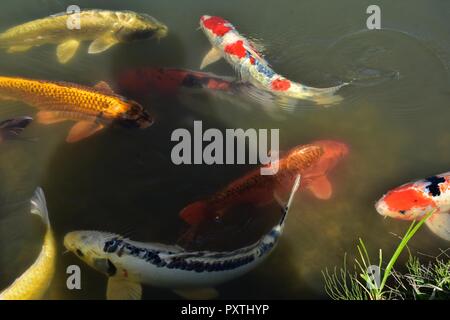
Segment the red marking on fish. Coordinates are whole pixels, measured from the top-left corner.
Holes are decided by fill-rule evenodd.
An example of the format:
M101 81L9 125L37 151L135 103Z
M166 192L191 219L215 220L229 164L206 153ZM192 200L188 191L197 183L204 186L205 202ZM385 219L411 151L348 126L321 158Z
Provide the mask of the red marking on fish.
M389 209L393 211L405 211L410 210L416 208L425 208L429 206L435 206L434 201L429 197L424 195L424 193L414 188L412 184L408 184L389 192L385 196L384 200Z
M276 79L272 82L271 86L273 90L278 91L287 91L291 86L291 84L289 80L285 79Z
M234 55L242 59L246 57L247 51L244 46L242 40L239 40L235 42L226 46L224 49L224 50L226 53Z
M222 37L223 36L229 31L233 28L227 25L228 24L230 23L221 17L214 16L206 19L205 20L202 16L202 20L204 27L212 31L215 35Z

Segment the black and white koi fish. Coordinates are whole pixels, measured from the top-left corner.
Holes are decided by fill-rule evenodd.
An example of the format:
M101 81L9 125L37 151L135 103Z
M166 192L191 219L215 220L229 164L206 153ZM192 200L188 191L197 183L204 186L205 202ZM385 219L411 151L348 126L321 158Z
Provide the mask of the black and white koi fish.
M108 276L107 299L141 299L142 293L142 284L171 289L181 296L190 299L204 299L217 297L217 292L213 287L241 276L252 270L266 259L276 246L284 228L286 217L293 200L294 195L300 184L300 175L298 175L293 186L286 205L282 210L283 214L279 222L266 234L258 241L251 245L233 251L225 252L200 251L190 252L178 246L165 245L154 243L145 243L128 240L116 234L94 231L77 231L68 233L64 239L64 244L67 249L75 254L90 266Z

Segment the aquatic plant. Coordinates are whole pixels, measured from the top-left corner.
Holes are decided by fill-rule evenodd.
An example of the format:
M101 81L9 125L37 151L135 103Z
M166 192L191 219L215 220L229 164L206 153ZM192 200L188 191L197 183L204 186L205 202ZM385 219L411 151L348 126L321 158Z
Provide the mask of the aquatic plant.
M399 274L395 272L393 268L400 255L406 247L409 241L431 215L435 212L433 210L425 215L419 222L413 221L390 259L385 269L382 268L383 264L383 253L380 248L378 258L378 263L375 269L372 263L364 242L360 238L357 247L359 256L354 259L354 272L347 271L347 261L345 253L343 267L338 270L336 266L332 273L326 268L322 273L325 283L325 290L329 297L335 300L372 300L401 299L405 297L400 290L406 286L401 282ZM393 281L397 286L387 286L387 280L391 275L398 281ZM418 275L418 272L412 274ZM441 268L438 270L442 273Z
M426 264L422 264L418 257L410 256L406 265L408 271L404 274L395 271L393 275L401 287L402 298L406 299L423 300L433 300L450 299L450 256L444 251L432 261L430 261Z

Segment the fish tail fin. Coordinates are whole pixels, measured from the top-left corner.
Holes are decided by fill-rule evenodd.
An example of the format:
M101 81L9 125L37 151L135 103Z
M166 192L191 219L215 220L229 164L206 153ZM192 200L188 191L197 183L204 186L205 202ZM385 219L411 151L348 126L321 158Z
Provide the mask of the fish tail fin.
M31 202L31 213L40 216L43 221L47 227L50 225L45 195L41 187L38 187L35 191L35 192L30 202Z
M190 225L196 225L200 223L206 219L209 215L209 211L206 202L202 201L197 201L185 207L180 213L180 217L186 222Z
M307 87L305 90L305 95L307 96L309 95L311 100L313 100L316 104L326 106L337 104L343 100L342 96L336 94L341 88L350 84L351 83L343 83L336 86L325 88L319 88Z

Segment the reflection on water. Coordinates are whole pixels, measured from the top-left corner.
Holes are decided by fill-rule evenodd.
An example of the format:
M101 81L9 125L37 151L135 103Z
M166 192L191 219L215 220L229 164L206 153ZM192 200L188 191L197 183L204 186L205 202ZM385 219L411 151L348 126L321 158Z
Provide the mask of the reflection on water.
M170 160L172 130L182 127L192 129L193 120L202 120L204 128L280 128L280 143L283 150L319 139L343 140L351 146L351 153L330 175L335 190L332 199L321 202L305 192L296 199L279 247L265 264L239 280L228 283L219 288L222 298L325 298L321 269L341 264L345 251L354 254L357 238L363 238L370 252L376 253L380 247L390 253L409 224L383 218L376 213L373 204L388 189L410 180L448 171L450 134L448 128L450 50L447 14L450 5L441 1L396 1L378 1L382 11L382 25L386 30L364 31L368 1L349 0L344 2L328 1L301 2L292 0L274 2L255 0L245 8L237 1L127 1L110 1L78 1L80 6L89 8L128 9L149 14L169 25L169 35L160 41L144 41L117 46L100 55L88 55L81 49L68 65L57 64L54 46L44 46L13 55L0 51L0 74L69 81L89 85L105 80L117 87L118 77L125 69L145 67L169 67L197 70L203 56L209 49L208 40L197 30L199 17L204 14L214 14L226 17L244 34L251 35L264 45L266 58L277 72L289 78L312 86L325 87L338 81L353 81L352 85L342 90L344 101L338 106L326 109L298 109L287 112L276 108L268 112L255 103L189 91L167 97L152 94L138 101L157 113L157 122L148 130L136 131L114 128L76 144L65 144L64 138L71 124L65 123L46 126L32 123L22 135L26 140L8 142L0 145L0 288L6 287L33 262L39 251L44 231L38 221L29 218L28 202L37 184L45 188L52 223L59 246L57 273L48 294L51 299L104 298L106 278L82 264L82 291L70 291L65 288L66 266L81 263L74 255L63 255L62 240L64 233L79 229L88 229L116 232L137 240L175 243L185 228L178 216L179 210L189 203L213 192L249 170L251 166L174 166ZM254 241L276 221L274 208L254 210L254 214L238 216L233 222L212 226L205 231L203 241L194 245L206 249L220 248L231 249ZM17 0L0 2L0 29L64 10L72 1L31 1ZM424 227L411 242L411 251L434 255L449 245ZM0 120L34 114L36 110L18 102L1 101ZM167 290L144 287L144 299L177 298ZM223 61L211 66L207 71L233 77L233 70Z

